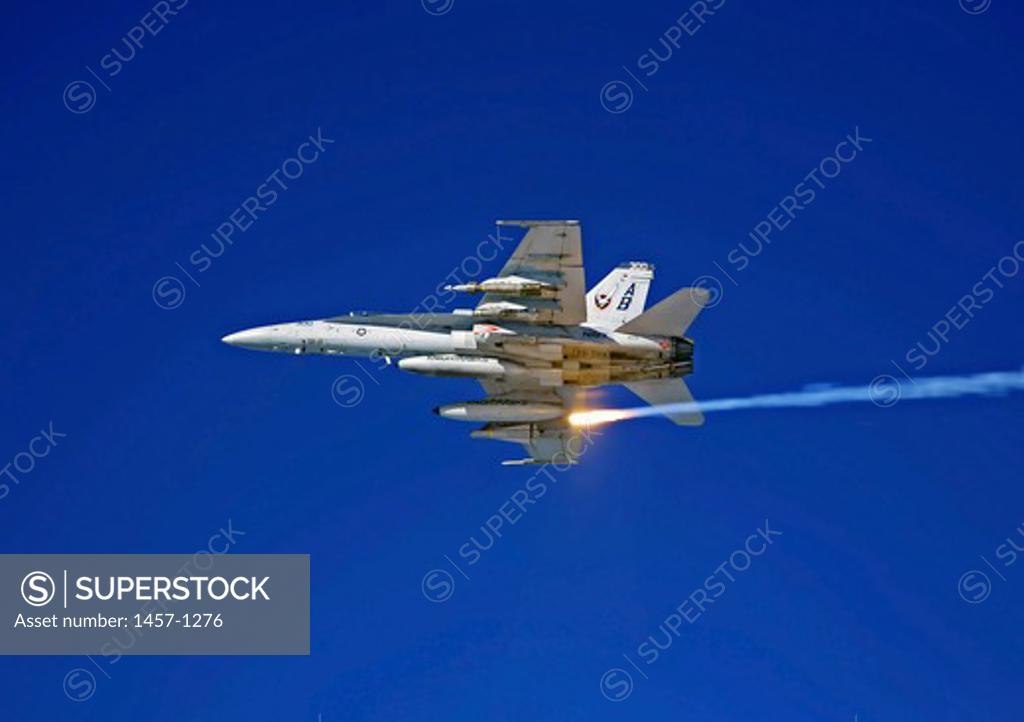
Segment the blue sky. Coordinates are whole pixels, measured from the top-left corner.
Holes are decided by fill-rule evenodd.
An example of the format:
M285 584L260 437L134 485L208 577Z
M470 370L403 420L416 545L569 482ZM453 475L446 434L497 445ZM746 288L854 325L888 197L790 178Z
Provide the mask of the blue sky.
M698 399L797 389L816 381L859 385L900 366L920 376L1017 369L1024 361L1019 324L1024 275L998 276L1003 286L915 372L905 356L1024 236L1020 8L1005 0L775 4L708 1L699 21L685 3L602 6L584 2L177 3L118 69L107 57L155 5L125 2L17 7L1 31L8 54L0 120L6 167L1 374L4 392L0 463L9 463L48 424L67 436L0 498L0 543L5 552L194 552L230 520L239 534L232 553L299 552L312 554L312 655L306 658L125 658L100 670L81 658L2 658L3 717L17 720L206 719L326 720L546 719L833 720L1017 720L1024 566L995 556L1009 536L1022 546L1021 397L747 412L714 417L696 431L648 418L608 429L578 467L547 481L550 488L467 572L444 604L425 600L420 582L468 542L536 470L497 466L518 449L468 439L468 427L433 417L432 406L477 396L475 384L379 372L352 409L336 404L330 390L338 375L363 373L349 361L246 353L218 343L225 333L261 323L327 316L353 309L412 311L505 218L581 218L590 281L623 259L655 262L654 301L706 274L723 281L725 295L691 327L699 357L690 385ZM211 234L317 130L333 141L192 284L180 271ZM782 534L648 665L637 650L766 521ZM728 256L838 145L856 130L870 140L740 272ZM967 603L957 580L985 563L999 565L983 602ZM94 696L76 704L61 689L66 673L83 664L97 676ZM602 696L602 676L620 666L632 673L628 697L615 703ZM154 303L154 283L170 275L184 283L180 305L166 310ZM624 678L611 678L604 691L621 695ZM632 403L624 392L611 391L608 403Z

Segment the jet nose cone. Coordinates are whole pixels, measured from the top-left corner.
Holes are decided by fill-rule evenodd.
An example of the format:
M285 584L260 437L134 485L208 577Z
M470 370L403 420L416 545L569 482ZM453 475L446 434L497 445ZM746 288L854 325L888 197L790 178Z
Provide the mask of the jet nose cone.
M253 328L240 331L226 335L220 340L224 343L231 346L246 348L258 348L266 344L267 340L267 335L264 329L260 328Z
M238 331L240 332L231 333L226 335L221 338L221 341L226 344L232 346L241 346L246 335L247 331Z

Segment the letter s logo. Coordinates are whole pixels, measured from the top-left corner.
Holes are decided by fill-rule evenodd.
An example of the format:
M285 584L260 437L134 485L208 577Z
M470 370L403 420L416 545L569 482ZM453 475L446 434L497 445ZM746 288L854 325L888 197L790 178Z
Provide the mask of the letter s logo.
M43 607L52 601L56 591L56 586L51 576L43 571L34 571L25 576L21 584L21 594L26 603L35 607Z

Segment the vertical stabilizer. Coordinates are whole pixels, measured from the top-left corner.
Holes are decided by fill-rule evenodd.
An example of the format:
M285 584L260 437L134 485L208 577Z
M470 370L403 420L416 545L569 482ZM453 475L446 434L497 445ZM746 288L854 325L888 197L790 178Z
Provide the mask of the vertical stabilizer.
M650 285L654 275L654 267L648 263L634 261L621 264L611 271L604 279L588 292L586 297L587 317L588 324L605 329L613 330L640 315L644 310Z

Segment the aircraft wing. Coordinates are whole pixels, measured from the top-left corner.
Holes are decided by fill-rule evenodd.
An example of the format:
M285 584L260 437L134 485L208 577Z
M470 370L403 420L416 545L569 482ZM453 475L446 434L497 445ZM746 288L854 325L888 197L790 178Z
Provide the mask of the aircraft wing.
M556 289L542 297L486 293L475 311L478 317L558 325L579 325L587 320L585 297L586 292L582 250L581 230L578 221L499 221L499 225L512 225L527 228L527 232L499 274L497 278L518 278L550 284Z
M581 390L573 387L562 387L555 389L524 386L512 386L501 382L481 381L489 400L500 400L510 402L524 402L557 405L564 409L564 414L558 418L531 423L513 422L492 422L473 432L473 438L485 438L523 444L529 456L522 459L503 461L504 465L541 464L574 465L593 441L591 437L595 432L591 429L585 431L571 426L566 417L576 406Z

